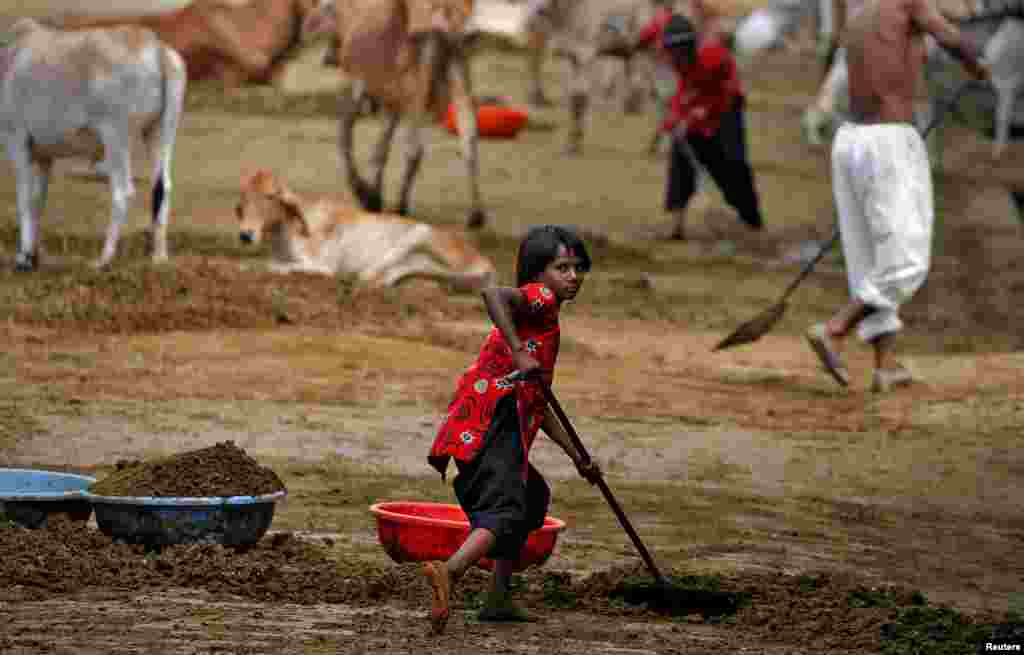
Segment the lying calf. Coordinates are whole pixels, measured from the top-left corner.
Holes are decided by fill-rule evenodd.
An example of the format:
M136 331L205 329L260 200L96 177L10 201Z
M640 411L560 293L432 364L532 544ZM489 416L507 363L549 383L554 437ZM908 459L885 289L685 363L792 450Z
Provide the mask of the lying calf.
M240 201L236 207L242 243L254 244L268 238L271 249L271 270L278 272L296 271L356 275L360 281L372 286L392 286L409 277L427 278L449 285L454 291L475 291L491 284L495 277L494 265L465 238L440 228L394 215L370 213L354 206L327 199L304 200L284 185L269 171L261 170L242 179Z

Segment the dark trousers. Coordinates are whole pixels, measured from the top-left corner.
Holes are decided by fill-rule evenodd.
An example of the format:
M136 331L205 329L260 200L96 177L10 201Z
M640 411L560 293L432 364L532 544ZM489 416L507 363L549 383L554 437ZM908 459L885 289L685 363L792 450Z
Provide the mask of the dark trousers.
M734 108L722 115L719 130L709 137L693 132L688 135L685 144L673 139L670 159L665 208L670 212L685 208L696 189L697 171L687 151L686 144L700 163L705 167L720 189L727 202L738 211L741 219L752 228L760 229L763 224L758 197L754 184L753 173L747 158L745 131L744 100L742 96L737 98Z
M517 559L531 531L541 528L550 505L550 489L541 474L529 463L526 481L522 475L525 454L521 440L515 394L510 394L498 403L482 449L470 463L457 462L459 472L453 483L454 491L473 528L486 528L496 535L496 543L488 555L495 559Z

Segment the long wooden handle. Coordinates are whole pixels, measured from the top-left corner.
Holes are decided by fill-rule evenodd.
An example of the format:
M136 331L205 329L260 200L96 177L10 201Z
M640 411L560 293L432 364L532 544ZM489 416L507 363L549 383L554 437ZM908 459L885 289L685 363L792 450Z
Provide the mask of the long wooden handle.
M666 580L658 568L649 552L605 481L601 476L595 482L622 526L639 552L649 570L659 584L665 584ZM585 447L549 386L544 381L538 381L544 397L569 435L575 447L586 463L591 463L591 458Z

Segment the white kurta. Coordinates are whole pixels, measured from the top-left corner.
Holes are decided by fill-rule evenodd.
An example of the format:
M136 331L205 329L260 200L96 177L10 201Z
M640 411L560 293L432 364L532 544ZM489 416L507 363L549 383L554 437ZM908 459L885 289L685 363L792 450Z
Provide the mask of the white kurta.
M860 125L847 122L836 133L832 149L833 188L838 214L850 294L875 309L858 327L858 335L867 342L882 334L899 331L903 324L898 315L899 309L923 284L929 269L934 216L932 179L926 147L918 131L910 124L888 124Z

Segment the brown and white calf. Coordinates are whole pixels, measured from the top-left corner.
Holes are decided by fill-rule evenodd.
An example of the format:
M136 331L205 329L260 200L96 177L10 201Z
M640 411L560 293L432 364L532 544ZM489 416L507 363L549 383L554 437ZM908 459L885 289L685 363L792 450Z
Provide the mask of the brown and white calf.
M236 207L240 240L247 244L257 244L267 239L271 252L270 270L283 273L304 272L353 275L369 286L392 286L408 278L428 278L448 286L455 291L475 291L491 284L495 278L495 267L466 238L454 232L394 215L368 212L352 205L327 198L302 199L267 170L261 170L242 178L241 197Z
M166 235L170 201L172 152L181 115L186 85L186 72L182 58L147 29L131 27L65 32L47 28L30 19L21 19L10 29L10 41L0 51L0 132L16 172L19 249L16 260L17 270L34 270L38 260L37 227L45 206L52 165L56 159L68 157L102 158L111 189L111 221L97 266L106 266L113 258L135 189L131 169L131 145L137 136L146 141L153 151L151 248L154 261L168 257Z

